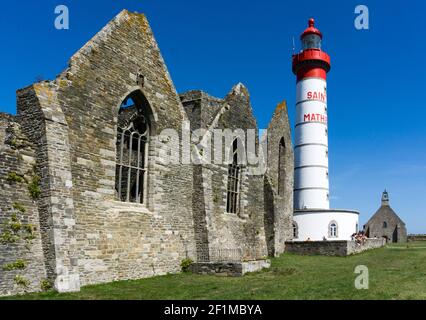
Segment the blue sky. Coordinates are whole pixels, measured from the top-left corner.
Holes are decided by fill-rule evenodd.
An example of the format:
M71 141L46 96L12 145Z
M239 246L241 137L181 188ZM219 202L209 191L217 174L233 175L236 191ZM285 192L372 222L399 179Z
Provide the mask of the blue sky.
M284 99L288 101L290 120L294 124L295 79L291 71L292 37L298 42L299 34L306 28L307 19L313 16L325 37L322 47L332 56L332 69L328 78L331 194L333 208L360 209L362 225L378 209L382 190L389 189L392 206L406 222L410 233L426 233L426 212L422 200L426 193L426 110L425 99L426 91L425 36L426 24L425 20L426 5L424 1L279 1L265 0L261 1L139 0L92 0L22 1L3 2L0 14L0 35L3 45L0 54L0 112L16 113L15 90L33 83L37 79L52 79L66 67L68 58L123 8L145 13L148 17L178 92L194 89L201 89L221 98L238 82L243 82L250 91L255 114L261 127L266 127L277 103ZM54 8L61 4L68 5L70 12L70 30L57 31L54 27ZM366 4L370 11L370 30L359 31L354 28L355 8L359 4Z

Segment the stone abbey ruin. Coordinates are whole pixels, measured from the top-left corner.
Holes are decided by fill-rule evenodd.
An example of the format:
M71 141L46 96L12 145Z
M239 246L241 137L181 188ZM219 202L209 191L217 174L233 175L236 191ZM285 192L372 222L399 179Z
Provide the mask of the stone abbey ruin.
M17 116L0 113L0 296L36 291L52 286L60 292L78 291L84 285L148 277L180 272L182 261L193 261L194 272L209 273L241 274L268 266L267 257L285 252L285 242L292 239L293 191L293 154L286 103L278 104L265 137L259 136L256 120L253 115L248 90L239 83L222 99L212 97L201 91L192 91L178 95L163 60L145 15L123 11L70 59L69 67L53 81L41 81L17 92ZM265 170L260 173L251 164L243 165L236 160L247 143L246 138L236 137L224 146L223 155L231 154L230 161L221 163L170 161L176 153L180 160L194 153L204 156L194 140L190 149L181 148L185 142L163 133L173 131L183 137L185 130L194 133L201 129L206 133L201 138L206 140L216 130L255 132L256 153L260 153L260 144L267 141Z

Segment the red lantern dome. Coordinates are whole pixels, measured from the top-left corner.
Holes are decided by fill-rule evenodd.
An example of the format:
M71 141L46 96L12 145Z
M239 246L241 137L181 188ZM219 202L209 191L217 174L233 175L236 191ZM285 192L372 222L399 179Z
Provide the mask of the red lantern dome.
M315 21L312 17L310 20L309 18L308 25L309 25L307 29L301 34L301 39L303 39L305 35L313 34L318 35L322 40L322 34L319 29L315 28Z

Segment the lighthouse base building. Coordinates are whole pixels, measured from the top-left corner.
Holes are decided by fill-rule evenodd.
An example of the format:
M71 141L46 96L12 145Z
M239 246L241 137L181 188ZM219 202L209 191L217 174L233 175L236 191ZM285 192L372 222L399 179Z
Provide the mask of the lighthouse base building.
M295 211L294 216L293 229L294 227L294 241L312 241L331 240L329 241L351 240L353 234L359 231L359 212L347 210L330 210L308 209Z

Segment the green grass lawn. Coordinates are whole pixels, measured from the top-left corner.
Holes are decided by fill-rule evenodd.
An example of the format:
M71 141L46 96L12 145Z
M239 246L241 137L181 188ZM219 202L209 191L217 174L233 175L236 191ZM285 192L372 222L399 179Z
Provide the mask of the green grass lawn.
M135 281L127 281L108 284L84 287L80 293L70 294L59 294L52 292L14 297L9 299L134 299L154 300L159 299L169 300L206 299L250 299L263 299L267 300L284 299L426 299L426 241L420 243L391 245L387 247L370 251L356 256L346 257L301 256L285 254L278 258L272 260L272 268L268 270L238 278L228 278L187 274L171 275ZM357 276L354 271L357 265L364 265L368 267L370 276L369 281L370 288L366 290L357 290L354 286L354 281Z

